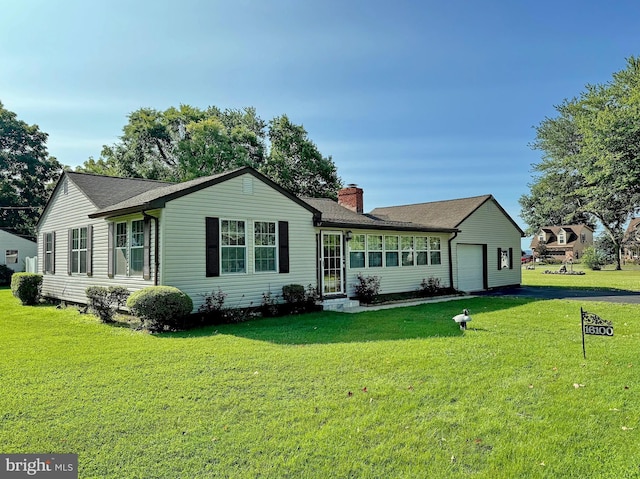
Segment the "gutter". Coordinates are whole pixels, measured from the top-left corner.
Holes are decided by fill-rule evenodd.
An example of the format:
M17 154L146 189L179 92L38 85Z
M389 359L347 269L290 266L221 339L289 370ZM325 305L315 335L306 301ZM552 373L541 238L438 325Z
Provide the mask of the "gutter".
M159 269L160 265L159 256L159 218L148 214L146 211L142 211L143 218L147 219L154 220L155 224L154 247L155 251L154 260L154 286L158 286L159 278Z
M453 260L452 249L452 241L458 236L459 230L455 230L454 234L448 241L449 263L449 269L450 287L454 289L453 283L454 285L453 274L453 265L452 258Z

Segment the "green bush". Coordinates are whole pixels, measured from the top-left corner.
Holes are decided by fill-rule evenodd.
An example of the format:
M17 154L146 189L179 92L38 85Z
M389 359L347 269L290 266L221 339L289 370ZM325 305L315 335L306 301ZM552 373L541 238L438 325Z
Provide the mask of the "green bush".
M0 265L0 286L7 286L11 284L11 278L14 273L12 269L5 265Z
M282 287L283 297L284 301L290 304L296 304L305 302L306 298L304 286L299 284L290 284Z
M581 259L583 265L592 270L600 270L602 266L606 263L604 256L597 250L593 246L589 246L584 249Z
M109 323L114 321L114 316L118 308L123 307L130 293L126 288L119 286L104 287L100 286L91 286L86 288L85 293L88 299L88 305L103 322Z
M165 329L179 329L184 323L184 318L193 310L193 302L189 296L177 288L168 286L151 286L138 291L130 295L127 301L127 306L130 308L131 312L142 320L145 327L151 331L161 331Z
M363 276L360 272L357 277L358 283L355 288L356 297L362 302L366 304L372 303L378 296L380 288L380 278L376 276Z
M34 273L19 272L12 275L11 288L13 295L21 301L23 305L34 305L38 303L40 296L42 283L43 279L42 275Z

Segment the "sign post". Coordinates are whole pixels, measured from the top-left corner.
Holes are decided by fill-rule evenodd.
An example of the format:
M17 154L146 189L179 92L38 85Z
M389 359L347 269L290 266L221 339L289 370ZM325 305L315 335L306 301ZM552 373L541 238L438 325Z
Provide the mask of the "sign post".
M586 360L585 338L585 334L605 336L614 336L614 331L612 322L601 318L596 314L587 312L581 308L581 322L582 336L583 356Z

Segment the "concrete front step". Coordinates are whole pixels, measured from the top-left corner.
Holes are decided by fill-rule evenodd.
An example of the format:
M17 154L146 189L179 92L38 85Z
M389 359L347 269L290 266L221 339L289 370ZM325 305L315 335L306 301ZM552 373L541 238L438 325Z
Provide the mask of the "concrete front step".
M333 298L331 299L326 299L322 301L323 310L328 311L346 311L350 309L356 308L360 306L359 300L352 300L348 298Z

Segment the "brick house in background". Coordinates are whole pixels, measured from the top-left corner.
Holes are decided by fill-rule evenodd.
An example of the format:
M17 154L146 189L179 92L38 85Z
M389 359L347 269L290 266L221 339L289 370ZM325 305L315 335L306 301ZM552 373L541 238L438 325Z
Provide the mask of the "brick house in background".
M560 261L579 260L582 256L584 249L589 246L593 246L593 237L594 229L587 225L565 225L561 226L543 226L534 237L531 243L531 248L536 256L536 252L540 245L543 244L547 247L547 256Z

